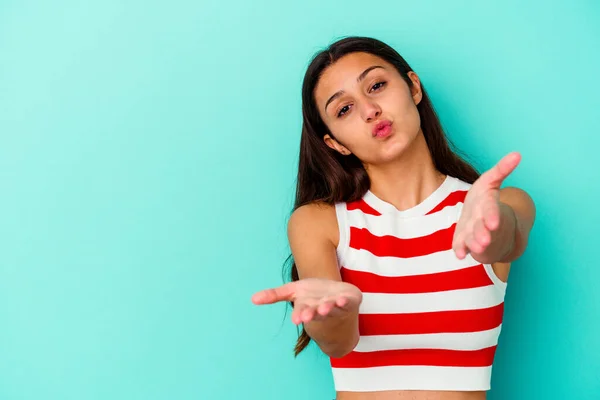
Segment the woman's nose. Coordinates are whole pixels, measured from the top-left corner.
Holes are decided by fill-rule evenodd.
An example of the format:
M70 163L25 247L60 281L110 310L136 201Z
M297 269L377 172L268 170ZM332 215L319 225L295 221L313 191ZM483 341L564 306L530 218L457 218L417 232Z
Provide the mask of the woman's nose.
M381 114L381 110L379 106L375 103L373 103L369 102L364 105L362 110L363 118L366 122L370 122L377 119Z

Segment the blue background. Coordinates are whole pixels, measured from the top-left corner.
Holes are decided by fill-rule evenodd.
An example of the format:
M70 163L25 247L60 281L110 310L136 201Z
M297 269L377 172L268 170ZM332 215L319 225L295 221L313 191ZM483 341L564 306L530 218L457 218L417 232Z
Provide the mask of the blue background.
M314 52L344 35L370 35L394 45L421 77L451 138L483 170L511 150L521 151L524 161L506 183L526 189L536 201L539 216L526 255L514 265L507 294L506 318L494 369L492 399L600 399L600 269L598 263L600 104L600 4L594 1L345 1L249 2L240 0L147 2L143 1L48 2L0 0L0 400L137 399L329 399L334 396L328 361L313 345L296 360L291 356L296 332L283 305L256 307L249 302L253 291L282 283L281 266L287 254L286 221L292 204L300 128L300 86L305 67Z

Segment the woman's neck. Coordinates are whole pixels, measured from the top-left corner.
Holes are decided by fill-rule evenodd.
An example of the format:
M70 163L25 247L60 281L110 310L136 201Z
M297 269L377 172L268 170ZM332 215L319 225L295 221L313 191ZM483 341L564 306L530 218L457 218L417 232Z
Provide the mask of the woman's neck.
M415 141L402 155L399 159L384 165L368 166L367 170L371 183L370 190L379 198L393 205L400 211L412 208L423 201L441 185L446 177L436 169L423 135L421 133Z

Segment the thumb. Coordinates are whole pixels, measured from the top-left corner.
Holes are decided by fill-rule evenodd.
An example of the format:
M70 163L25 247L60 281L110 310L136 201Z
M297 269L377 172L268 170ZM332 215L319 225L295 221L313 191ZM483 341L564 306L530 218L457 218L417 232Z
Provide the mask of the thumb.
M511 152L502 158L496 165L486 172L486 180L489 185L493 187L499 188L504 180L512 173L521 161L521 155L517 152Z
M262 290L254 294L251 299L253 303L259 305L266 304L270 304L282 301L292 301L295 295L296 287L298 282L291 282L278 287Z

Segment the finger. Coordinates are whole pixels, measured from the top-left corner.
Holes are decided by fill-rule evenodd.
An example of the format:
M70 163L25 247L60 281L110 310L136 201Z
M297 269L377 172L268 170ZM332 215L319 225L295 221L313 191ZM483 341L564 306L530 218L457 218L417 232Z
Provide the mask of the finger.
M329 298L331 299L326 299L319 304L317 309L317 313L321 316L325 316L329 314L331 311L336 305L336 301L337 300Z
M455 253L456 257L460 260L463 260L467 255L469 250L465 244L461 244L455 251Z
M296 304L293 310L291 317L293 323L297 325L301 323L302 323L302 316L304 311L308 308L310 307L305 304Z
M484 224L486 228L492 231L496 230L499 226L500 222L500 209L496 201L490 201L484 206L483 213Z
M490 244L491 240L491 235L485 225L483 220L481 219L475 223L474 228L474 237L477 242L481 245L483 250Z
M462 239L462 235L460 235L456 234L453 240L452 247L453 251L454 251L457 258L461 260L465 258L466 256L466 252L467 250L464 244L464 240Z
M252 302L258 305L267 304L271 304L276 302L285 301L292 301L294 297L297 282L290 282L279 287L267 289L260 291L256 293L252 296Z
M486 176L487 183L494 187L499 188L504 180L512 173L521 161L521 157L520 153L516 152L512 152L502 158L494 167L487 171Z
M349 299L345 296L341 295L336 298L335 305L338 307L343 308L347 305L349 304Z
M316 311L316 307L307 306L301 313L301 320L303 323L307 323L314 319Z
M483 250L483 248L478 242L475 238L474 235L469 235L465 241L465 243L468 249L471 253L481 253Z

